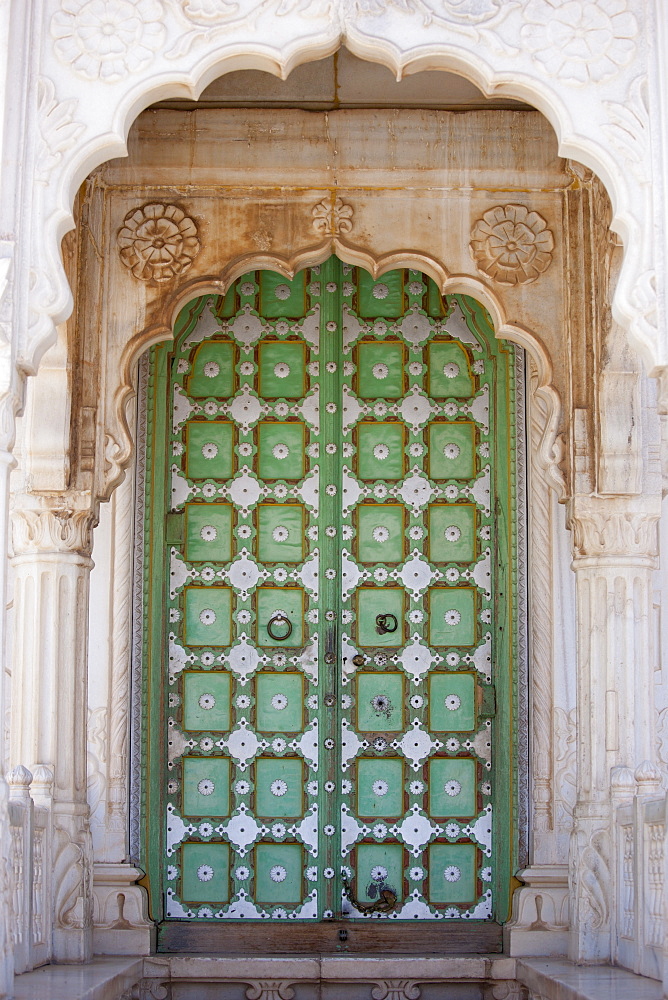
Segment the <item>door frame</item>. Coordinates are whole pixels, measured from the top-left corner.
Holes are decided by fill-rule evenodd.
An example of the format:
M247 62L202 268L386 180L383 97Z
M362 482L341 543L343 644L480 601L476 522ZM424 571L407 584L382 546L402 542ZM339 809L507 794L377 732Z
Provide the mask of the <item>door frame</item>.
M526 360L523 348L506 342L514 353L514 395L511 406L515 428L515 452L510 456L508 474L515 477L516 507L513 568L515 595L513 602L516 626L512 639L514 668L510 688L513 716L508 723L515 759L513 784L516 790L510 826L514 860L510 866L514 871L527 864L529 767L527 598L526 525ZM396 950L396 929L387 924L330 920L320 924L299 923L300 933L310 928L301 945L295 944L295 952L332 951L335 947L343 950L377 952ZM483 925L486 930L474 940L467 925L448 922L446 935L442 934L445 927L422 921L415 925L402 922L402 948L406 953L499 951L501 946L501 925L491 921ZM146 746L144 701L147 691L147 672L142 669L141 643L135 642L133 658L132 764L130 804L131 854L135 859L144 856L141 843L142 757L141 748ZM146 352L139 361L137 425L136 478L140 492L146 477L148 358ZM144 505L142 501L135 506L135 546L134 635L142 634L143 582L141 570L144 551ZM197 946L176 927L159 944L166 951L182 950L202 952L220 951L220 934L205 933L206 924L197 926L201 939ZM285 951L285 934L263 936L263 945L269 951ZM258 947L246 931L232 936L231 950ZM241 925L224 921L227 942L232 927ZM339 943L339 931L348 938L345 944ZM215 924L211 931L217 931L222 924ZM403 266L416 266L412 260ZM251 923L241 924L247 931Z

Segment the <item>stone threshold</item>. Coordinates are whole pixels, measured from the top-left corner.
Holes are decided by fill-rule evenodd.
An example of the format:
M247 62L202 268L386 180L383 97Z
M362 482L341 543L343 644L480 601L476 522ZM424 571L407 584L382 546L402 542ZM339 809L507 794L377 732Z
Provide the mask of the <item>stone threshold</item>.
M659 981L640 976L620 968L608 966L576 966L565 959L533 958L517 958L517 979L530 989L529 995L539 1000L543 997L547 1000L663 1000L664 996L662 985Z
M529 997L541 1000L663 1000L661 983L617 968L607 966L579 967L564 959L544 958L511 958L503 956L362 956L326 955L310 957L280 956L207 956L171 955L137 958L100 956L85 966L47 966L16 977L13 1000L119 1000L124 992L133 995L131 987L174 983L266 983L292 985L311 983L394 983L422 985L443 983L476 983L507 987L504 997L520 1000L523 991L517 989L518 982L527 987ZM489 996L503 995L495 989Z
M143 958L98 956L91 963L84 965L49 965L15 977L12 1000L118 1000L125 991L129 991L143 976Z

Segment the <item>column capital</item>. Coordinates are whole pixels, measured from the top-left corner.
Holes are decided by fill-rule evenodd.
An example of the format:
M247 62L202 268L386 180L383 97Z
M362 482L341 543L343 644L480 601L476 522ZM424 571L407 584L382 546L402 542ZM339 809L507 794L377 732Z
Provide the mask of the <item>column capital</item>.
M11 512L13 548L15 557L29 554L68 553L90 556L92 549L92 530L96 522L95 514L91 510L51 509L32 509L16 508Z
M655 560L658 552L657 525L661 515L661 496L639 497L605 497L576 495L568 502L568 526L572 533L573 554L576 561L589 558L610 558L621 561L642 559Z

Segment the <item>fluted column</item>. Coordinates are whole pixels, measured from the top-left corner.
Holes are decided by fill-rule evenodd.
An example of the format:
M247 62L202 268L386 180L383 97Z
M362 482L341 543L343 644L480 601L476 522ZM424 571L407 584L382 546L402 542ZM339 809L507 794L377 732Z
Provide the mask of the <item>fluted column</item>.
M87 634L91 540L93 520L92 512L57 509L24 510L13 510L14 621L12 714L13 758L35 764L49 764L54 774L52 817L53 957L58 962L84 962L92 956L92 852L86 796Z
M653 686L654 658L652 624L652 575L657 559L657 524L660 514L659 497L612 497L576 496L569 504L569 520L573 535L573 567L576 577L578 640L577 682L578 686L577 725L578 740L577 799L570 854L571 924L571 959L581 962L604 961L610 958L612 893L612 834L611 770L619 766L634 768L644 761L656 762Z

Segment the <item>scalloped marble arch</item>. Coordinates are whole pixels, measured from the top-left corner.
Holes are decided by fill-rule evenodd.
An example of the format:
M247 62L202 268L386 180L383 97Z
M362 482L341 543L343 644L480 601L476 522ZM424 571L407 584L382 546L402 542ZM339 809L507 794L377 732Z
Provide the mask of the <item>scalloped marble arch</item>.
M580 86L560 81L526 51L520 37L502 38L502 21L484 30L445 12L429 25L391 2L381 18L360 14L354 3L333 0L327 15L306 17L299 12L308 5L296 4L297 12L268 14L265 3L256 15L257 0L241 0L241 12L222 39L222 23L205 39L200 38L185 54L168 61L162 56L147 70L127 76L117 84L94 83L87 88L105 98L80 144L63 156L52 176L36 231L47 236L37 254L43 265L32 296L33 318L26 340L19 348L18 367L33 372L54 337L53 325L70 315L71 296L59 257L60 240L73 225L72 206L78 186L92 169L107 160L127 153L125 140L136 114L160 98L181 96L195 99L214 78L236 69L257 69L285 78L297 65L329 56L344 44L358 57L385 65L399 78L425 70L441 69L465 76L486 94L521 99L543 112L557 134L560 155L575 159L596 172L608 191L614 211L611 227L624 240L625 254L612 308L616 318L655 375L668 363L668 347L657 326L650 172L643 124L621 144L609 142L610 107L621 107L626 95L644 78L643 29L638 30L638 57L629 65L618 69L603 81ZM638 21L648 12L635 0L629 4ZM60 65L58 74L64 100L70 93ZM444 27L456 43L435 37ZM55 69L53 52L47 57L48 71ZM378 32L365 30L371 20ZM405 27L408 16L412 18L409 33Z
M535 363L537 383L534 393L544 401L546 414L539 451L540 465L547 470L554 486L563 499L564 485L559 465L562 456L557 433L561 410L559 394L552 384L552 366L548 352L538 338L529 330L505 321L502 305L490 285L475 275L450 274L438 260L425 254L399 250L377 257L347 241L333 238L299 251L291 258L276 254L252 253L242 255L224 267L218 277L200 277L164 294L162 305L163 321L147 326L128 341L122 356L119 385L114 398L114 420L118 433L115 454L106 454L112 468L106 482L106 500L117 485L133 454L134 440L126 417L128 401L135 391L135 368L140 355L157 343L172 339L178 313L189 301L203 294L223 295L237 278L255 268L272 270L291 280L302 268L323 263L330 255L335 254L344 262L365 268L375 279L395 268L409 267L427 274L437 283L443 294L464 294L473 297L488 310L492 318L497 339L505 339L524 348ZM108 444L113 439L107 434Z

